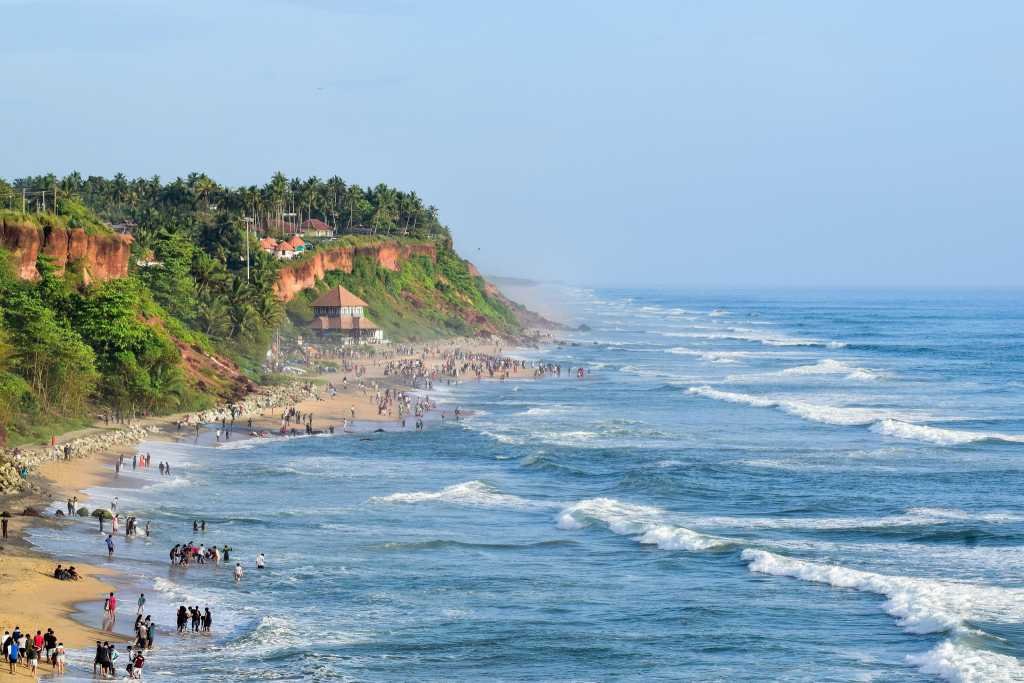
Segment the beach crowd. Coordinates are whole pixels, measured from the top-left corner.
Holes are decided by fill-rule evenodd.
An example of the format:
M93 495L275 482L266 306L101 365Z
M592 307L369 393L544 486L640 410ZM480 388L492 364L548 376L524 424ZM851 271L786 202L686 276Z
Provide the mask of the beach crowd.
M40 659L48 663L54 673L64 673L66 658L66 653L63 643L59 641L52 629L48 628L44 634L41 630L37 630L34 636L22 631L19 626L15 626L13 632L4 631L2 643L2 654L9 667L9 673L14 674L19 663L33 675L37 675Z

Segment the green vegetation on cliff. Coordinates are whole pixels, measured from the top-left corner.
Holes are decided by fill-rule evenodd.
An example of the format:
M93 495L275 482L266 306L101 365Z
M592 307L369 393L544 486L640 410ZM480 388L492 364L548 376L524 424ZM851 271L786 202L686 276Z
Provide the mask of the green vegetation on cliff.
M320 293L333 286L341 285L368 302L367 316L395 340L421 340L458 335L472 336L483 334L511 335L520 331L516 318L503 302L487 294L482 278L473 275L467 263L450 249L443 247L438 249L436 263L424 256L414 256L400 264L397 271L386 270L367 256L355 256L351 274L333 270L315 287L303 291L286 306L291 322L301 328L313 319L311 304Z
M84 229L89 234L110 233L117 223L134 237L128 278L87 284L76 262L59 273L44 256L35 264L40 276L36 281L19 280L7 253L0 247L0 443L34 440L89 422L89 416L110 412L132 415L193 410L232 396L250 378L260 377L270 340L283 321L294 334L313 317L308 303L327 286L340 283L369 302L369 316L394 339L426 339L453 335L516 334L520 327L509 303L489 288L452 249L448 229L439 222L436 208L424 204L416 194L380 185L365 189L336 178L299 180L277 174L263 187L227 188L198 173L163 184L158 178L130 180L119 174L111 179L73 173L61 179L51 175L0 182L0 215L16 223L44 228ZM274 294L281 262L259 248L258 237L301 224L303 220L328 222L344 233L324 247L367 247L386 243L431 245L438 258L413 256L391 272L366 256L356 255L351 273L329 272L317 289L303 292L285 307Z
M44 258L36 264L42 277L33 283L15 278L4 251L0 253L0 426L11 442L44 439L48 430L76 427L95 409L128 415L186 410L209 405L213 399L198 387L205 378L209 388L218 376L211 369L204 379L201 364L191 368L192 377L182 361L181 346L202 347L204 340L175 324L166 324L172 319L154 300L143 284L134 277L85 287L70 272L59 276Z

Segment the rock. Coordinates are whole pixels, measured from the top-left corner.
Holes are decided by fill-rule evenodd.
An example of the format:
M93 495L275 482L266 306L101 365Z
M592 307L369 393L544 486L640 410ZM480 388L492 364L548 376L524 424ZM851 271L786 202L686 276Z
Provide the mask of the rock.
M30 506L24 509L21 516L41 517L43 516L41 512Z

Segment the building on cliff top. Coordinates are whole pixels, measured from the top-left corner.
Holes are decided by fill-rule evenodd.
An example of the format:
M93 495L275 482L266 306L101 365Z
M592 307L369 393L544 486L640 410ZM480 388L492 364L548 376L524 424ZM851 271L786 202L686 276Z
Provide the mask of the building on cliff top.
M265 252L271 254L280 259L290 259L306 251L307 246L300 236L294 234L288 241L278 241L272 237L266 237L259 240L260 248Z
M335 236L335 229L326 223L318 219L308 219L301 224L302 232L310 237L325 238L329 238Z
M330 337L353 343L381 343L385 341L383 331L364 315L364 309L368 304L341 286L337 286L324 293L312 303L314 318L310 325L311 331L321 338Z

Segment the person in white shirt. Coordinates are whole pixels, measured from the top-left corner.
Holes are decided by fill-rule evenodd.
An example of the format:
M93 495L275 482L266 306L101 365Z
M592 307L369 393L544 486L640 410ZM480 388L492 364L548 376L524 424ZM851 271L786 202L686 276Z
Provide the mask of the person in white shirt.
M263 569L265 565L265 556L261 551L256 558L256 569Z
M243 575L243 570L241 564L236 562L234 570L234 579L236 583L240 581Z

